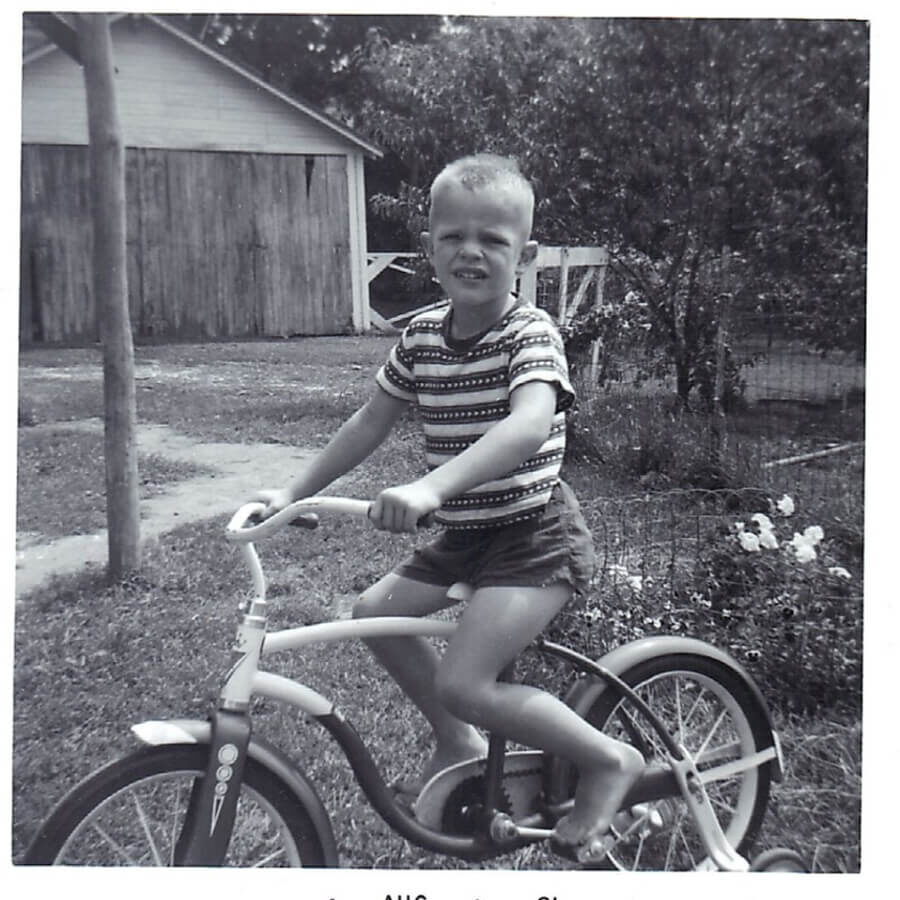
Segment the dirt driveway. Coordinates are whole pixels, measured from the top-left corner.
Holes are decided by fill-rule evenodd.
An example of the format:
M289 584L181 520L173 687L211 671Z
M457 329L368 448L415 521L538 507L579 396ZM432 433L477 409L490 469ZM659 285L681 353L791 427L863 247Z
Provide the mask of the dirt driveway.
M208 468L215 473L169 484L165 493L140 501L141 539L145 542L181 525L218 516L228 516L262 486L282 484L288 474L314 451L272 443L246 444L197 442L165 425L143 424L137 428L138 452L145 454L154 454ZM108 557L107 531L91 534L70 536L50 541L35 535L17 535L16 560L16 598L20 597L53 576L72 573L89 564L106 565ZM45 427L60 430L103 432L103 423L99 418L69 422L56 422Z

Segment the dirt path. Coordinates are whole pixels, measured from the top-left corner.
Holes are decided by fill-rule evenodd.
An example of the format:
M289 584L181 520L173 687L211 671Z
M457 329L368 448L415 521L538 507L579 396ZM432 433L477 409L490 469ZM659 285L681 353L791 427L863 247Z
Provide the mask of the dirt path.
M174 460L187 462L213 469L216 474L188 479L170 484L165 494L141 500L141 539L145 542L184 524L200 520L229 515L256 490L267 485L280 486L300 462L312 455L312 450L274 444L200 443L164 425L138 425L137 438L139 453L158 454ZM52 576L70 574L91 563L105 565L108 559L107 534L104 530L93 534L72 536L46 541L33 535L17 543L16 598L37 587ZM54 430L102 431L103 425L99 418L51 425Z

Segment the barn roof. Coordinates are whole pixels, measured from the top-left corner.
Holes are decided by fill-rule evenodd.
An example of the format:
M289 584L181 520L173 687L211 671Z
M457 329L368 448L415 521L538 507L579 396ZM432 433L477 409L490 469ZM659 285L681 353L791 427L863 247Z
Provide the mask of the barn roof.
M111 14L111 26L128 17L138 17L150 22L157 27L181 41L195 51L204 55L251 82L257 88L266 92L354 144L370 157L379 158L383 156L383 151L369 140L315 106L268 83L254 72L194 38L177 26L156 15L142 14ZM26 26L23 36L23 66L59 49L55 43L39 38L33 29L27 26L28 21L26 16ZM65 21L65 16L58 16L60 20Z

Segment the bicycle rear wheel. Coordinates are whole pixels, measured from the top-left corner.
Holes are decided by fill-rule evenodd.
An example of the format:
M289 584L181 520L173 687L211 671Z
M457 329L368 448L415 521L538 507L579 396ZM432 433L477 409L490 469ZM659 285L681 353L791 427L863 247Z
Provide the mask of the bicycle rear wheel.
M712 659L688 654L667 654L638 663L620 676L664 723L671 736L693 756L700 774L738 761L773 745L773 737L765 711L742 678L728 667ZM607 860L615 868L640 871L678 871L713 868L692 818L681 795L650 803L644 813L645 821L613 848ZM773 763L767 762L739 771L720 769L724 774L704 784L727 840L738 852L745 855L760 826L768 803ZM602 732L638 747L649 764L666 762L667 756L659 736L628 700L597 682L596 690L584 693L576 710ZM556 766L555 784L550 790L557 802L573 795L578 775L571 766Z
M175 844L180 833L194 781L204 775L209 749L204 745L165 745L145 748L103 767L76 787L54 810L27 852L24 863L35 865L125 866L171 866ZM250 867L325 866L325 853L310 816L279 777L251 758L246 765L233 831L224 866Z

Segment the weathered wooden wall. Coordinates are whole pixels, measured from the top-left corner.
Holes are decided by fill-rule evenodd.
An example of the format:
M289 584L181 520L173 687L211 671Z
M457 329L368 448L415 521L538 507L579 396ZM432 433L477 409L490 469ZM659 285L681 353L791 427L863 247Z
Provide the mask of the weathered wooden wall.
M331 334L352 331L352 295L346 158L338 155L284 155L129 148L126 153L127 175L129 291L133 329L138 337L205 338ZM87 148L77 146L23 145L20 335L21 343L94 341L98 335L90 276L91 242Z

